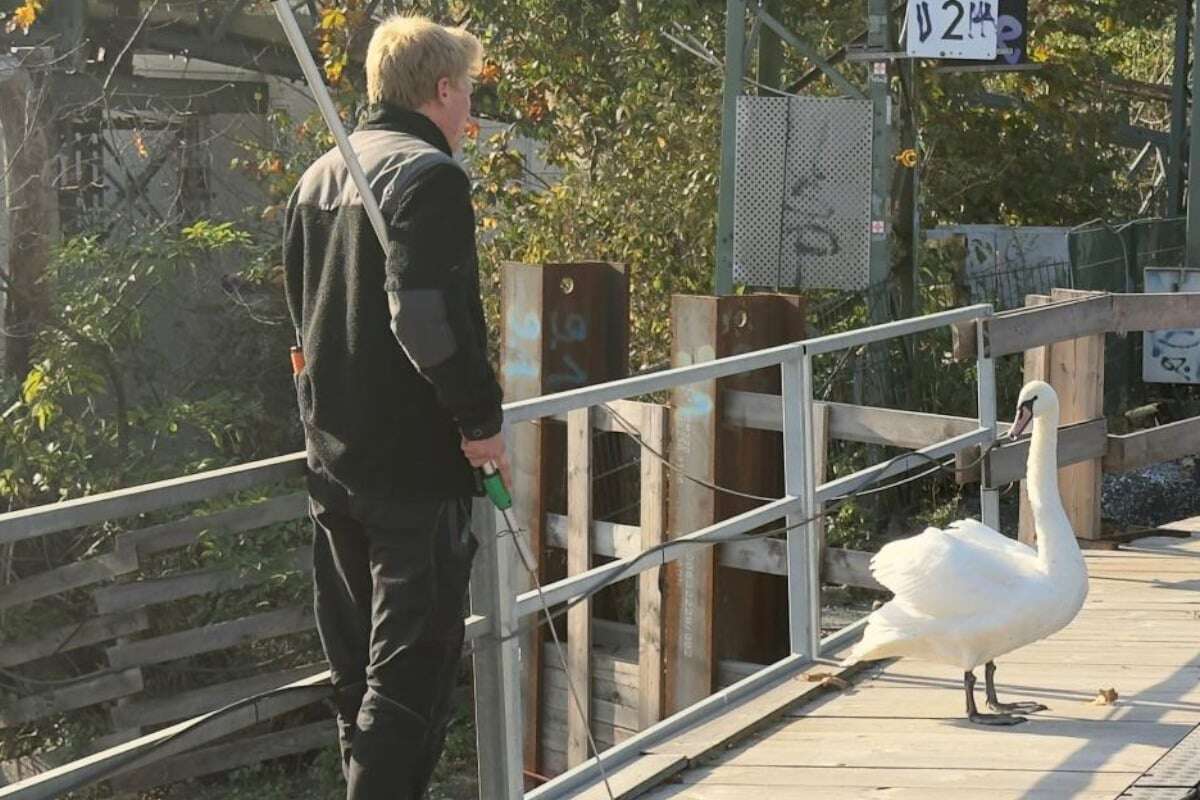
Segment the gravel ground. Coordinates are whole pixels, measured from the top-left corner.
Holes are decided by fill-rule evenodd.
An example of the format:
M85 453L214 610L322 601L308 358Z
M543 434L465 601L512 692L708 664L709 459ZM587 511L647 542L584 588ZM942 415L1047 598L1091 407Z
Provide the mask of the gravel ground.
M1179 461L1159 464L1140 470L1103 476L1102 516L1122 528L1138 526L1158 526L1200 515L1200 463L1190 458Z

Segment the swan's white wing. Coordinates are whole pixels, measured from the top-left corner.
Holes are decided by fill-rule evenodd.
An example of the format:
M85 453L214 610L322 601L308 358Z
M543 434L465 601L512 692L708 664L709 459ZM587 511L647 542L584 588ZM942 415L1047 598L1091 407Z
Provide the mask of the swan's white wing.
M953 617L981 614L1013 601L1014 594L1033 573L1035 562L1028 547L1013 543L1022 550L1014 550L993 537L1005 538L985 526L981 530L952 526L948 529L929 528L917 536L889 543L871 561L872 572L876 579L896 595L896 600L913 612L934 617Z
M945 532L981 547L985 547L996 551L997 555L1013 559L1016 564L1024 569L1031 565L1031 559L1036 559L1036 551L1027 545L1000 533L994 529L975 519L968 518L951 522Z

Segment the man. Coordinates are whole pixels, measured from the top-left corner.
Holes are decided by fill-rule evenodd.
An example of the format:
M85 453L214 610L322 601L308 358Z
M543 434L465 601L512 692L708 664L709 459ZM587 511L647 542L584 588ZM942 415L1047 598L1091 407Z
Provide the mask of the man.
M332 149L306 171L288 203L284 250L287 301L304 357L295 380L308 453L310 508L314 523L314 578L317 627L331 668L348 800L422 797L442 749L464 633L462 611L475 544L469 530L471 498L479 492L474 468L493 460L507 479L508 466L501 434L501 392L487 358L487 335L482 311L468 177L452 156L469 121L472 77L480 70L482 47L472 34L415 17L391 17L376 29L365 58L370 117L349 137L387 221L389 244L381 249L340 153Z

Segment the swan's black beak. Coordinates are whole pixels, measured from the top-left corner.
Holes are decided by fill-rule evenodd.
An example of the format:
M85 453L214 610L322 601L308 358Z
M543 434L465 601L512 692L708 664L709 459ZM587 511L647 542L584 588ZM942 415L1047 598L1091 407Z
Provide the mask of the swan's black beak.
M1032 405L1032 401L1028 401L1018 406L1017 417L1012 426L1009 433L1009 440L1017 440L1024 432L1032 420L1033 416Z

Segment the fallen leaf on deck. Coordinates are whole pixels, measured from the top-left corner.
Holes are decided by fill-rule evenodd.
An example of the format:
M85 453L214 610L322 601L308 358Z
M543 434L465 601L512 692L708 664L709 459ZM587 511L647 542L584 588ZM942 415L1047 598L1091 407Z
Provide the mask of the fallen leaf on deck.
M1116 690L1112 688L1099 690L1096 696L1091 702L1092 705L1114 705L1119 696Z
M851 684L842 678L827 672L814 672L805 675L805 679L809 682L819 683L825 687L830 687L838 689L845 689L849 688Z

